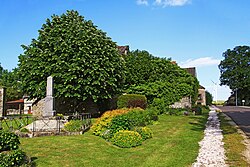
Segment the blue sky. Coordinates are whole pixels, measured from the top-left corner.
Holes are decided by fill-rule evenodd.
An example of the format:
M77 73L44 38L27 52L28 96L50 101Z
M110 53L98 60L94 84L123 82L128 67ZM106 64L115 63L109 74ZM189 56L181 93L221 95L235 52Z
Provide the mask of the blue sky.
M68 10L76 10L88 20L92 20L98 27L104 31L119 45L129 45L131 50L137 49L146 50L155 56L162 57L170 57L183 67L197 67L197 73L200 84L206 87L213 95L216 100L216 85L213 83L219 84L219 75L218 64L223 59L222 54L225 51L239 45L249 45L250 35L250 14L249 10L250 0L149 0L0 0L0 62L3 67L10 70L16 67L18 62L18 56L24 52L20 45L24 44L26 45L30 44L32 38L37 38L38 32L45 20L55 14L60 15ZM230 90L223 87L217 86L217 99L226 99L230 94Z

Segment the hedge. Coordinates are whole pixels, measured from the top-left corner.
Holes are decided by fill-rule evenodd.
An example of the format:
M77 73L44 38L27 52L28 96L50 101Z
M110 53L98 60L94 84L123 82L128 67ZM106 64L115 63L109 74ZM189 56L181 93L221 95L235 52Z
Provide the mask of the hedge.
M134 94L126 94L122 95L118 97L117 106L119 108L134 108L139 107L143 109L146 109L147 107L147 100L146 96L142 95Z

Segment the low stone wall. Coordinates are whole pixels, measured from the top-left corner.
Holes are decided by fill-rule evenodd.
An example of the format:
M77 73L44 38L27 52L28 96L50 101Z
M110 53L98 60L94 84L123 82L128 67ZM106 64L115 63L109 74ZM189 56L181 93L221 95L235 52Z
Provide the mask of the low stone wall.
M179 102L175 102L174 104L169 107L173 108L191 108L192 104L191 106L191 101L190 97L186 97L182 98Z

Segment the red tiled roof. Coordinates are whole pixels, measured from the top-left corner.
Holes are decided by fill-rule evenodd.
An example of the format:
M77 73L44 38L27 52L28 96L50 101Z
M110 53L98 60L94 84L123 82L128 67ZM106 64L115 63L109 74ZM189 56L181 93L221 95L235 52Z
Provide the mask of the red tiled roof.
M24 100L22 99L18 99L20 100L11 101L5 102L8 104L15 104L24 103Z
M177 65L177 62L175 61L171 61L172 64Z

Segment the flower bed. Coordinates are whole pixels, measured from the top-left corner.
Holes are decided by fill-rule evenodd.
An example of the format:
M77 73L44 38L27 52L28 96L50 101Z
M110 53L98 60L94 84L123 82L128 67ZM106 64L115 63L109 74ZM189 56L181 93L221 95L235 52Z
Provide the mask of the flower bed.
M148 127L147 129L146 125L152 124L153 120L156 120L157 114L154 113L153 110L144 110L140 108L122 108L124 109L120 109L106 112L99 118L97 120L91 128L93 132L93 134L101 137L107 140L120 147L132 147L140 145L142 141L152 137L152 132ZM128 134L132 134L133 138L128 137ZM135 142L137 144L132 144Z

